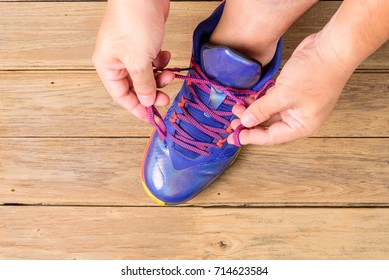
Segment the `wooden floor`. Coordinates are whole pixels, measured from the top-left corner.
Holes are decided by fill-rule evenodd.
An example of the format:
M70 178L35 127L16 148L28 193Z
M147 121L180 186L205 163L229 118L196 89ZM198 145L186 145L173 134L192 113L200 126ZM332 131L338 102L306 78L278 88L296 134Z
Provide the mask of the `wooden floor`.
M218 181L189 203L175 207L160 207L151 201L141 187L139 176L142 154L152 127L137 120L111 101L95 73L91 61L96 33L106 2L68 2L0 1L0 259L389 259L389 47L388 43L362 64L350 80L329 120L317 136L286 145L271 147L246 147L234 164ZM172 2L164 48L173 51L172 66L186 66L191 52L191 35L194 27L216 7L217 2ZM297 22L285 35L284 62L302 38L320 29L341 3L337 1L321 1ZM173 97L180 84L176 82L168 90Z

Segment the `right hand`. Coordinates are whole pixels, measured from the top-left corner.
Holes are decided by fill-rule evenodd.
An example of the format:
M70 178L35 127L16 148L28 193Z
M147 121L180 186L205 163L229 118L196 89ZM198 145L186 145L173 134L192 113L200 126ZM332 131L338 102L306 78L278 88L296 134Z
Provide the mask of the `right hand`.
M334 50L328 47L328 42L320 35L313 34L302 41L282 69L276 81L275 86L271 87L263 97L251 103L247 109L241 105L236 105L233 109L233 113L239 117L231 123L234 130L241 123L246 129L241 130L238 141L243 145L249 144L266 145L282 144L313 135L318 132L332 111L347 81L355 69L343 62ZM230 144L234 143L233 134L227 139Z
M112 0L107 2L107 8L98 33L93 62L100 77L106 89L114 101L132 113L140 119L147 121L147 107L153 105L165 106L170 102L167 94L157 90L157 88L163 87L175 78L171 71L164 71L156 77L153 71L153 65L158 68L166 67L170 59L170 52L161 50L164 34L164 28L169 12L169 0L150 0L146 1Z

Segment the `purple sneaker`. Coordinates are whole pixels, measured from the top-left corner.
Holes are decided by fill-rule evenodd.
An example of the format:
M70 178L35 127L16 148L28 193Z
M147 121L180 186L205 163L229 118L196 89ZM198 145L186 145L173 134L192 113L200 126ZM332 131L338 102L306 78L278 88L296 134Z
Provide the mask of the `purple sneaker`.
M231 111L235 103L244 104L243 100L251 96L261 97L274 82L270 79L277 73L281 62L282 40L279 41L275 56L268 66L264 67L257 61L247 57L229 48L221 46L215 46L207 43L223 12L224 4L221 4L208 19L199 24L194 32L193 41L193 56L187 76L175 75L185 81L163 120L154 106L149 108L150 121L156 128L151 136L145 152L142 167L142 184L149 196L162 205L169 205L183 203L193 198L222 174L238 155L240 144L231 145L226 142L226 138L233 132L230 125L231 121L236 118ZM238 139L238 133L237 129L234 133L234 139ZM159 122L155 121L155 117L159 118Z

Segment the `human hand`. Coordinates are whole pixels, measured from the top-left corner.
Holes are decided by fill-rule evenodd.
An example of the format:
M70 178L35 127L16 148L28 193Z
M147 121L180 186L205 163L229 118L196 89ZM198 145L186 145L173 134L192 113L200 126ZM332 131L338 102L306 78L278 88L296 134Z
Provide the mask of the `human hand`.
M240 133L239 138L242 145L248 144L267 145L286 143L315 134L320 128L328 117L336 103L347 81L354 70L342 62L332 48L321 41L320 34L315 34L308 37L299 45L283 68L273 87L268 90L265 96L251 103L247 109L242 105L233 106L233 113L239 117L231 123L234 130L241 122L245 128ZM234 143L232 134L227 138L230 144Z
M161 50L164 34L164 27L169 11L169 0L156 0L142 1L112 0L107 2L107 8L98 33L93 61L97 71L107 91L116 102L140 119L147 121L147 106L155 105L164 106L169 103L168 95L156 89L166 86L174 78L174 74L168 70L154 76L153 65L158 68L166 67L170 59L170 52Z

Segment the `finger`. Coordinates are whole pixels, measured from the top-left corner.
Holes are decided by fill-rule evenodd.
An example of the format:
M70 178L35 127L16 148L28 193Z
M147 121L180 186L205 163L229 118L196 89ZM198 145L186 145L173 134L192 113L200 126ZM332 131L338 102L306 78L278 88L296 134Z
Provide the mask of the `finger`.
M117 97L115 96L120 96L124 94L128 91L130 86L127 78L128 74L126 70L120 69L115 69L101 68L96 72L99 74L101 81L102 81L105 88L111 96L113 98Z
M261 98L252 103L242 115L241 119L242 123L245 127L252 127L264 122L268 120L273 115L287 109L289 105L285 95L277 91L277 86L272 87L274 88L269 89L267 94Z
M168 51L160 51L159 53L153 62L153 65L158 69L162 69L166 67L170 61L171 55L172 54Z
M241 126L241 122L240 119L234 119L231 123L231 127L233 130L237 130L236 129L240 124ZM227 138L227 142L230 144L234 145L235 143L233 137L233 133L231 133Z
M240 119L234 119L231 123L231 127L234 131L241 123Z
M148 113L146 107L144 107L139 101L138 103L131 111L132 114L139 119L143 121L147 122L149 121L148 117ZM135 98L137 99L136 96Z
M170 101L170 97L165 93L161 91L157 91L157 93L155 103L156 106L166 106L168 105Z
M247 107L253 103L256 99L253 97L249 97L245 99L244 100L246 107Z
M227 138L227 140L228 144L235 145L234 139L233 138L233 134L231 133Z
M130 66L126 65L126 67L130 75L133 85L136 94L141 104L146 107L153 105L155 101L156 95L156 82L154 76L153 68L151 63L147 63L142 66L135 69Z
M129 111L133 114L138 118L143 120L147 120L147 111L145 107L140 105L139 101L135 93L130 90L130 85L128 79L128 72L124 69L117 69L99 68L97 71L106 89L114 101L125 109Z
M281 121L282 119L279 113L276 114L272 116L266 121L260 124L260 126L264 127L268 127L274 123L277 122Z
M113 100L124 108L129 111L136 117L144 121L148 120L147 114L147 110L139 101L136 95L133 91L130 90L120 95L113 95L112 98Z
M156 80L157 88L162 88L166 86L171 82L174 80L175 76L176 75L172 72L167 70L164 70L164 71L156 76Z
M270 126L273 123L282 120L280 114L276 114L272 116L268 120L260 124L261 126L266 127ZM232 109L233 114L240 118L246 109L246 107L242 105L238 104L237 103ZM233 120L231 124L232 128L235 129L240 123L241 125L241 123L240 119L238 124L237 120L238 119L234 120Z
M103 84L113 100L126 109L130 111L136 105L135 100L133 104L129 104L128 101L124 102L122 97L127 95L130 89L130 85L128 79L128 74L126 70L120 69L114 69L102 68L97 71L100 77Z
M113 100L125 109L129 111L136 117L142 120L146 121L148 120L147 115L147 110L139 101L135 93L134 92L129 90L129 91L120 95L113 95L112 98Z
M235 130L241 125L240 119L236 119L231 122L231 127L234 131L234 132L229 134L227 138L227 142L230 144L234 145L237 144L234 139L234 136L236 132ZM239 132L239 136L240 134L242 132Z
M250 129L245 129L240 132L239 139L242 145L252 144L261 145L271 145L287 143L301 138L305 136L300 129L297 129L284 122L280 121L272 124L269 128L257 127Z
M232 113L238 117L239 118L241 118L243 114L246 109L246 107L244 105L238 104L234 106L233 105L232 112Z

